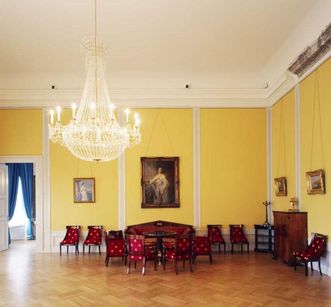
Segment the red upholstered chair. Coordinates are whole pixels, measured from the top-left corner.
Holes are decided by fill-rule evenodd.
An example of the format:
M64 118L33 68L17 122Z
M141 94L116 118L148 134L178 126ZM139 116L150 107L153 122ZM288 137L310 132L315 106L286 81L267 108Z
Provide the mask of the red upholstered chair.
M319 271L321 276L322 276L321 266L320 263L320 259L326 249L327 237L328 236L316 233L312 233L312 238L310 243L305 250L299 251L294 252L293 255L295 259L294 264L294 268L296 271L297 263L303 263L305 266L305 271L306 277L308 274L308 264L310 261L311 267L311 271L313 274L313 262L318 262Z
M60 243L60 255L62 255L62 246L67 246L67 253L68 255L69 246L74 246L75 248L75 253L79 254L79 248L78 250L80 231L80 226L78 225L72 225L70 226L66 226L66 234L64 238Z
M176 274L178 274L177 262L179 261L183 261L183 267L185 267L185 261L188 260L190 268L190 271L193 272L192 263L192 242L193 240L192 235L184 235L180 236L176 236L175 244L171 246L170 244L164 245L163 248L163 261L164 271L166 266L166 262L169 260L174 261Z
M193 262L195 262L195 258L198 256L204 255L205 256L209 256L209 260L211 264L213 260L212 259L211 242L210 238L206 236L197 236L194 238L193 245Z
M102 226L88 226L88 234L83 244L83 254L85 254L85 246L87 245L89 248L89 255L91 246L98 246L99 252L100 255L101 253L102 234Z
M122 257L122 263L124 259L126 262L126 246L125 241L123 237L123 233L120 229L119 231L113 231L105 232L106 253L105 263L107 267L109 263L109 259L113 257Z
M240 244L241 248L241 252L243 252L243 246L244 244L247 245L247 253L249 253L249 242L246 237L243 230L244 229L244 225L240 224L235 224L237 225L229 225L230 227L230 233L231 249L231 253L233 253L233 250L234 244Z
M157 259L156 252L156 243L149 243L145 242L145 236L141 235L128 235L127 238L127 259L128 263L127 272L129 275L131 268L131 262L134 261L136 266L137 261L142 261L142 273L144 276L146 269L146 262L153 260L154 262L154 269L156 270Z
M224 247L224 253L226 253L226 243L222 235L221 230L222 225L207 225L208 233L208 237L210 238L212 246L213 244L218 245L219 249L219 252L221 252L221 245L225 246Z

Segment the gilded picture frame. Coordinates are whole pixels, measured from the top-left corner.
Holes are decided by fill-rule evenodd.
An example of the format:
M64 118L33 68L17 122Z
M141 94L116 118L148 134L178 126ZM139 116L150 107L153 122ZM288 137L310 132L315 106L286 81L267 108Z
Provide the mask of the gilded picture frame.
M95 178L73 178L73 185L74 203L95 203Z
M287 184L286 177L277 177L279 178L274 178L275 190L275 195L278 196L287 196Z
M142 199L141 208L176 208L180 207L179 186L179 157L141 157L141 183Z
M309 195L320 194L325 194L325 174L323 169L319 169L319 170L310 171L306 172L307 186L307 192Z

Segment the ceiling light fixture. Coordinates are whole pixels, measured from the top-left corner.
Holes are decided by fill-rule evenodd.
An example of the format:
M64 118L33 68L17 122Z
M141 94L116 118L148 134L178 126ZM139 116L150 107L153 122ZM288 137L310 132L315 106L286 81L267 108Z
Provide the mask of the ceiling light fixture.
M104 55L107 49L105 44L97 41L97 4L94 0L94 39L82 42L82 47L86 52L86 79L80 103L78 107L74 104L72 106L72 118L67 125L61 125L61 109L59 106L54 110L50 110L49 138L52 142L61 144L66 147L72 154L80 159L88 161L108 161L116 159L128 148L141 142L140 125L140 120L137 113L134 116L134 121L132 125L129 120L130 109L125 109L125 126L120 126L116 118L114 110L116 108L111 104L105 77L105 72Z

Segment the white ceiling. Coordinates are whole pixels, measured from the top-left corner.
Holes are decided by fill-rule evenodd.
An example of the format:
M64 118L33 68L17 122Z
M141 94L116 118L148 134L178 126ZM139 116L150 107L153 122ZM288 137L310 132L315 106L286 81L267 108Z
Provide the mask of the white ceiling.
M180 88L188 83L193 88L204 88L261 89L276 82L286 70L291 61L310 43L319 35L331 19L331 0L98 0L98 36L111 45L107 59L107 70L110 87L145 88ZM60 88L72 89L82 87L84 78L84 59L80 52L80 41L91 34L93 29L93 0L0 0L0 73L1 89L44 89L53 84Z

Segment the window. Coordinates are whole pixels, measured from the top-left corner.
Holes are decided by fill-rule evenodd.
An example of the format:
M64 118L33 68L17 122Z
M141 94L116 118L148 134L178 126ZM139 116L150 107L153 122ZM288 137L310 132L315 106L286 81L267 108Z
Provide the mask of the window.
M23 225L27 226L29 221L27 217L24 205L23 194L21 182L21 179L19 178L18 190L17 195L16 205L13 217L12 218L9 222L9 227L17 226L21 226Z

